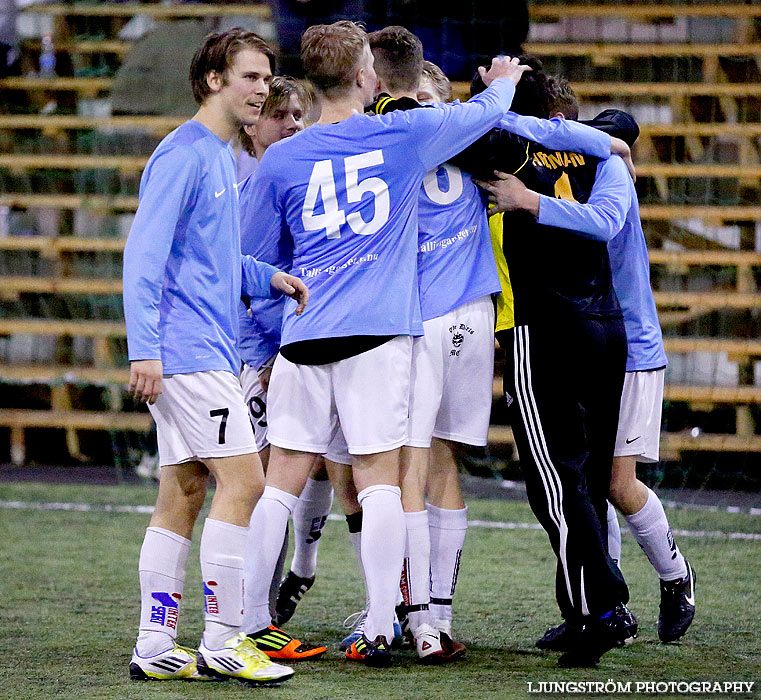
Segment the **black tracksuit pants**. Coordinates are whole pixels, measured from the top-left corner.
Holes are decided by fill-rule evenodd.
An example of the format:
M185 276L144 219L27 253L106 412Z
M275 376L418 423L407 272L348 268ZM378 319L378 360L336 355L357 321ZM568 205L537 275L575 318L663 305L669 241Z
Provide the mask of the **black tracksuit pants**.
M504 388L514 434L525 479L530 506L547 533L557 558L556 593L558 604L565 620L576 621L587 615L600 615L629 600L628 588L620 571L608 554L606 512L627 350L623 321L619 319L571 319L561 322L523 325L497 334L501 346L506 352Z

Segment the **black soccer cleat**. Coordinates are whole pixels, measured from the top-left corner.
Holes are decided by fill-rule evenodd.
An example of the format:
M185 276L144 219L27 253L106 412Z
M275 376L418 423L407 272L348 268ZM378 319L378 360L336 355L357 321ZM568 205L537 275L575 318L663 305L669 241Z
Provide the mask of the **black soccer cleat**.
M565 652L571 650L576 642L581 631L580 627L564 622L557 626L548 628L544 635L536 641L535 646L541 650Z
M687 568L687 574L684 578L673 581L660 581L660 588L661 593L660 612L658 620L658 633L660 640L664 643L676 641L684 635L692 623L695 612L695 573L689 562L685 561Z
M379 635L371 642L363 633L360 638L352 644L345 652L345 658L350 661L359 661L370 667L384 668L390 666L393 661L389 644L384 635Z
M634 616L625 605L621 604L601 618L586 617L584 623L572 649L562 654L558 661L559 666L568 668L581 667L592 667L596 666L603 654L611 649L623 646L637 637L638 624Z
M285 624L291 619L295 612L297 606L304 595L312 586L315 580L314 576L307 578L300 577L293 573L293 571L289 571L281 583L275 607L276 614L275 625L279 627Z

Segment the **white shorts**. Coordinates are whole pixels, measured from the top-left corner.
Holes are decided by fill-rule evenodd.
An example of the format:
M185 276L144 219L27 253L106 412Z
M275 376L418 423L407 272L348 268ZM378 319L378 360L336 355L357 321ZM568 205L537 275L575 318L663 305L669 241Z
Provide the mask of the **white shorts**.
M639 462L658 462L665 369L626 372L620 409L614 456L636 456Z
M470 445L486 445L491 410L494 369L494 307L489 295L466 303L445 315L424 322L424 337L414 338L410 400L408 445L415 447L430 447L432 436Z
M251 423L254 433L257 451L261 451L269 445L267 415L267 393L263 388L259 380L261 373L271 366L267 365L257 370L248 365L244 365L240 380ZM337 463L351 465L351 460L343 434L339 426L324 455L329 460Z
M380 346L350 358L324 365L295 364L278 355L274 367L269 389L268 428L270 442L282 448L322 454L327 452L338 430L342 428L350 454L374 454L398 448L406 443L412 337L398 336Z
M231 456L256 452L256 444L238 379L232 373L224 371L205 371L196 373L178 374L163 377L163 392L149 409L156 423L160 466L172 465L206 458Z
M260 374L269 367L264 366L258 370L245 363L240 377L240 381L249 417L254 433L257 451L260 451L269 445L267 437L267 394L264 390L259 380Z

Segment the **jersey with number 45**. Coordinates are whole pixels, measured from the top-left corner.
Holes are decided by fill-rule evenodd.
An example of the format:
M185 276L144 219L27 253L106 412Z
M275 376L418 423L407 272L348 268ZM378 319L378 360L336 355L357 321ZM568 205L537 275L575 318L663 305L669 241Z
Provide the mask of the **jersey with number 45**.
M467 103L435 109L419 109L379 116L356 114L339 123L316 125L269 147L250 186L253 210L259 213L263 236L290 236L293 248L292 273L303 279L310 289L310 300L304 315L296 317L292 300L287 301L283 322L282 345L304 340L359 335L422 335L422 324L417 282L418 200L424 175L495 126L509 107L516 87L510 80L497 80L483 93Z

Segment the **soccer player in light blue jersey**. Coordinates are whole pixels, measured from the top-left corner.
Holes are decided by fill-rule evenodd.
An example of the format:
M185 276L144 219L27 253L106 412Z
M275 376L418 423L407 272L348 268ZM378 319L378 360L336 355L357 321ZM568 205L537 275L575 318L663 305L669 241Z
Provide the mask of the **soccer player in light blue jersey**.
M627 339L627 362L614 455L609 499L623 515L632 533L660 578L661 600L658 633L663 642L675 641L684 635L692 622L695 611L695 573L676 544L660 499L636 477L636 462L658 462L664 373L667 363L658 316L650 284L650 272L646 241L640 219L637 194L631 179L606 169L600 169L588 203L547 198L530 191L513 176L495 186L499 209L524 209L540 217L540 221L559 227L580 231L593 238L607 241L613 285L623 313ZM624 139L631 147L640 132L632 116L617 110L607 110L588 123ZM565 625L551 629L539 643L545 648L564 650L576 643ZM619 526L614 510L608 505L608 539L610 556L618 563L621 551ZM615 200L624 217L623 228L611 239L607 230L605 209ZM567 99L576 100L572 92L563 90Z
M236 29L207 36L193 59L189 76L199 108L197 114L166 137L153 153L142 175L139 206L124 253L124 304L131 369L130 389L138 400L147 402L156 422L161 470L157 503L142 546L139 565L141 592L140 630L129 670L134 680L188 678L203 676L233 677L251 685L278 683L294 675L291 668L274 663L240 632L242 597L242 556L251 511L263 485L263 475L237 376L241 364L236 347L240 298L274 297L284 293L298 298L299 313L309 296L302 281L241 253L237 186L230 140L242 125L257 120L274 66L274 55L265 42L253 33ZM193 527L203 503L210 471L216 479L216 492L203 529L200 557L205 603L205 629L198 652L176 644L187 557Z
M469 174L447 162L427 174L420 195L418 273L425 336L414 339L408 441L401 454L402 499L407 527L407 544L402 582L405 612L421 659L447 661L464 652L464 647L451 639L452 603L467 522L467 511L460 492L455 455L466 445L485 446L490 418L494 364L494 308L490 295L501 291L483 199ZM393 110L416 108L422 68L422 47L416 37L402 27L389 27L369 35L382 91L389 94L373 103L374 111L385 114ZM499 126L556 149L574 148L582 153L609 158L612 138L592 128L559 120L552 122L509 112ZM445 84L437 90L425 85L430 103L442 103L439 92L451 93ZM440 73L439 84L447 79Z
M265 491L252 516L252 527L264 541L258 556L250 556L246 564L244 628L254 635L270 625L266 592L287 520L301 492L315 454L323 453L340 424L354 461L353 474L363 512L361 551L370 602L364 635L347 650L347 658L377 665L388 664L398 581L404 552L404 521L399 488L399 449L407 438L407 416L412 336L423 332L417 282L417 201L424 174L496 125L507 109L524 68L509 59L495 59L484 80L492 86L477 100L459 106L375 117L361 114L375 94L376 79L366 33L352 21L309 27L302 40L302 62L321 99L322 113L318 124L270 147L256 172L254 196L266 237L272 231L290 241L294 249L292 272L308 281L314 291L308 313L296 318L291 303L286 303L280 353L275 361L269 392L269 439L272 447Z
M288 537L286 533L270 591L270 607L274 624L283 625L289 620L301 598L314 583L320 536L333 502L333 492L323 460L318 457L293 515L294 550L289 571L281 584L282 571L287 551ZM240 379L260 458L266 472L269 454L269 443L267 439L267 391L273 363L280 346L280 334L285 298L251 300L250 308L240 303L240 331L238 347L244 364ZM256 124L243 126L239 135L245 149L259 161L271 145L304 129L306 117L312 106L312 96L303 84L289 77L281 76L273 78L269 93ZM241 246L243 252L277 267L290 267L291 249L282 247L278 238L265 239L260 232L261 214L251 206L253 186L249 176L240 184ZM266 638L256 638L257 646L264 651L277 652L280 659L303 660L321 655L327 649L292 642L290 636L273 626L266 631ZM340 434L325 457L343 469L351 462Z

